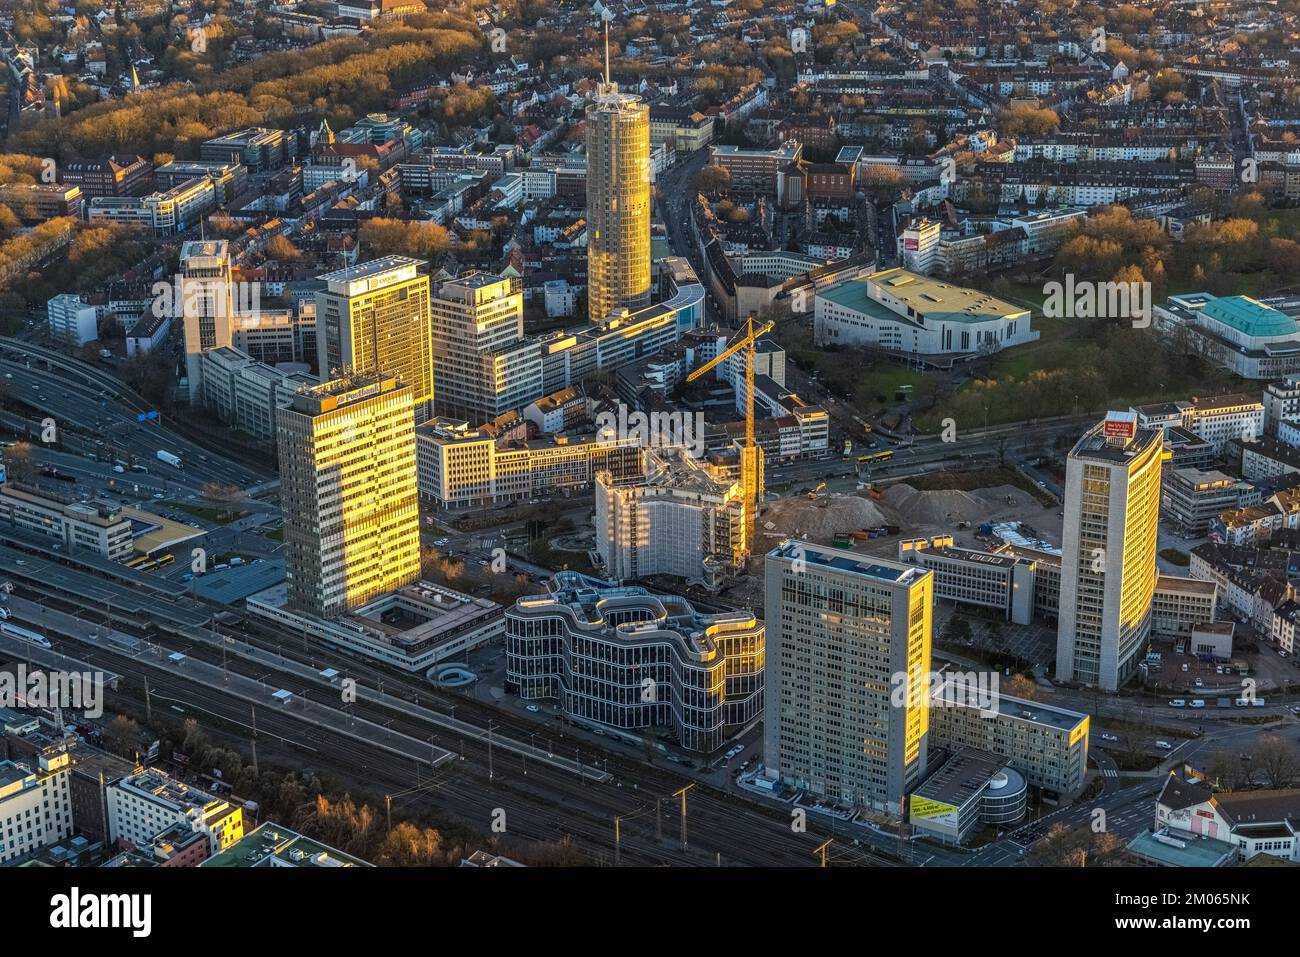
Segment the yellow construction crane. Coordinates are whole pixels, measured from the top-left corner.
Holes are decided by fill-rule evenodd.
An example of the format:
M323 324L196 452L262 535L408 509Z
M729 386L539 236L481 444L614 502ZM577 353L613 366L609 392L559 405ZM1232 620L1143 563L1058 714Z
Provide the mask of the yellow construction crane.
M770 321L757 326L752 313L746 320L742 334L719 355L687 376L687 383L696 380L741 350L745 349L745 443L741 451L741 477L744 495L743 512L745 535L744 551L751 551L755 540L755 524L763 493L762 458L755 440L754 409L755 342L774 328L774 323Z

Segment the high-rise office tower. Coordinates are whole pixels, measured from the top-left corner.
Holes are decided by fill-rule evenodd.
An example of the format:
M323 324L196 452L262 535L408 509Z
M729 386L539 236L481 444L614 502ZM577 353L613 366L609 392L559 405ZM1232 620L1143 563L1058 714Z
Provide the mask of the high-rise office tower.
M606 36L606 74L586 115L588 263L588 291L589 319L600 322L618 308L637 310L650 304L651 285L650 242L651 188L650 130L649 107L636 96L620 93L617 84L609 81L608 40Z
M524 339L522 297L518 280L485 273L473 273L437 286L430 306L434 347L434 407L438 415L465 419L475 427L507 411L517 409L543 396L542 347L536 339Z
M214 348L232 346L232 271L227 241L222 240L186 241L182 247L180 259L180 274L172 305L173 312L181 315L183 328L190 404L201 402L203 396L201 362L204 353Z
M381 372L396 376L411 389L416 423L431 416L434 387L429 279L416 271L423 261L399 256L389 256L322 275L326 288L316 293L318 362L322 381L349 372Z
M1067 460L1056 670L1060 680L1073 680L1109 691L1116 691L1134 674L1146 648L1151 625L1152 601L1158 577L1156 559L1162 464L1165 456L1161 429L1139 429L1135 412L1111 412L1076 444Z
M931 645L933 573L919 567L789 539L766 556L766 611L767 647L764 743L766 774L841 805L900 814L902 798L920 782L926 765Z
M419 517L412 389L389 374L355 373L293 396L291 406L276 411L289 607L323 618L334 617L420 577Z

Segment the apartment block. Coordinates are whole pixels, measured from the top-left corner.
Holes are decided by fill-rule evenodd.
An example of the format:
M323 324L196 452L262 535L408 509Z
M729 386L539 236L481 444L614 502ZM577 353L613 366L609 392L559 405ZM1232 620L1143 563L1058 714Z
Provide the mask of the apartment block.
M109 840L127 848L149 848L156 836L178 824L184 825L192 831L206 835L211 853L218 853L238 841L244 834L243 808L238 805L185 784L156 769L149 769L114 782L106 788Z

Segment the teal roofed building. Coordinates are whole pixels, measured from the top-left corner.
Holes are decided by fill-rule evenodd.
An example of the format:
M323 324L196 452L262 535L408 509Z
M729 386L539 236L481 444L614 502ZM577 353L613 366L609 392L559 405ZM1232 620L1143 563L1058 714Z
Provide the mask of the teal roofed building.
M1202 292L1171 296L1164 306L1156 309L1158 326L1167 332L1180 326L1193 336L1202 354L1242 378L1270 380L1300 373L1300 299L1256 299L1246 296L1219 297Z
M1273 307L1246 296L1231 296L1211 299L1202 310L1203 315L1232 329L1245 337L1258 338L1295 337L1300 330L1300 325L1295 318Z

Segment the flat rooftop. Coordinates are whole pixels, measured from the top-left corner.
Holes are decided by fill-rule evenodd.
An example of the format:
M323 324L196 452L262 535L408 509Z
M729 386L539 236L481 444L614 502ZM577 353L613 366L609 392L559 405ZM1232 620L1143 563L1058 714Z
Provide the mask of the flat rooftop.
M1189 832L1172 831L1162 835L1167 840L1160 840L1154 832L1146 831L1136 836L1128 845L1129 852L1148 862L1171 867L1209 867L1222 866L1236 857L1236 846L1228 842L1198 836Z
M1029 315L1029 310L1002 300L984 291L952 284L942 279L930 277L896 268L875 273L850 283L869 283L931 321L963 322L968 323L1003 318Z
M998 693L994 690L991 695L995 700L993 712L1000 716L1015 718L1069 732L1077 728L1080 724L1089 720L1088 715L1062 708ZM936 688L932 697L944 700L965 700L963 695L945 695L945 690L955 679L950 674L940 686Z
M369 867L373 865L273 822L265 822L224 851L203 861L200 866L209 867Z
M837 549L797 540L786 540L767 554L769 558L795 559L800 557L811 566L816 566L896 585L910 585L931 573L914 565L861 555L847 550Z
M954 754L918 788L913 792L914 796L959 808L963 807L983 789L994 776L1007 767L1007 762L996 755L972 749L962 749Z
M385 283L415 277L419 266L426 265L426 261L403 256L391 255L324 274L316 278L325 283L328 292L349 295L354 295L368 291L373 288L381 288Z

